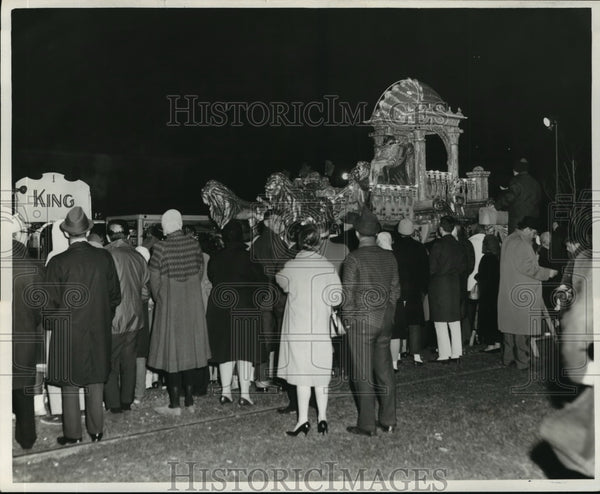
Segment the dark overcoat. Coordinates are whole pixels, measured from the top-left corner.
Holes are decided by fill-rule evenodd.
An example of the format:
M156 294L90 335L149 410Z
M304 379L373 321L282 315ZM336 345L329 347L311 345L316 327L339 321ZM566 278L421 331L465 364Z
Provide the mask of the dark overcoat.
M498 330L497 307L500 273L500 262L497 256L487 252L481 259L476 277L479 289L479 328L483 328L489 335Z
M394 240L393 250L398 266L400 286L400 298L397 303L393 337L401 337L410 325L424 325L423 297L427 290L429 275L429 262L427 250L423 244L410 237L399 236Z
M251 262L250 254L242 242L233 242L212 256L208 264L208 278L213 286L208 302L207 317L208 332L213 361L220 363L241 360L257 363L259 359L259 336L258 331L260 322L259 299L267 300L269 296L265 284L266 279L262 272L262 267Z
M453 235L446 235L434 242L429 260L430 273L429 290L430 319L435 322L451 322L461 320L462 277L467 274L467 263L465 251Z
M13 239L13 295L12 306L13 356L12 367L13 389L20 389L35 385L36 378L36 364L42 361L44 346L43 331L41 325L41 311L45 298L42 285L44 273L43 263L33 260L27 255L25 246Z
M107 380L110 371L111 349L111 325L115 310L121 301L121 295L119 282L113 259L108 251L94 247L85 241L71 244L67 250L53 257L48 264L46 276L47 288L49 296L48 311L45 318L46 328L52 330L49 353L48 370L48 382L58 386L84 386L88 384L103 383Z

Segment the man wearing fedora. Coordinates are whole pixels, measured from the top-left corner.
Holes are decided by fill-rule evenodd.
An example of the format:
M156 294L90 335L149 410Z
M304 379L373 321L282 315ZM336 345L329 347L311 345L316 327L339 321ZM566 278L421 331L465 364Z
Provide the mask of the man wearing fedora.
M400 288L397 263L393 253L376 246L376 235L382 230L377 217L365 207L355 223L356 235L359 241L359 247L348 255L343 265L344 301L342 307L343 315L347 328L347 335L351 361L351 382L358 406L358 418L357 425L347 427L347 431L353 434L372 436L376 434L376 426L387 432L392 432L396 427L395 382L390 351L390 340L396 303L400 295ZM375 407L378 396L380 400L379 420L376 421Z
M92 442L101 441L103 434L103 389L111 368L111 324L116 308L122 302L119 281L113 259L108 251L91 246L86 239L86 234L94 225L81 208L76 206L69 211L60 228L69 240L68 249L52 258L48 264L46 277L49 301L45 327L51 331L48 368L48 383L61 387L63 415L63 436L56 438L60 445L79 443L82 439L79 388L85 388L86 427Z

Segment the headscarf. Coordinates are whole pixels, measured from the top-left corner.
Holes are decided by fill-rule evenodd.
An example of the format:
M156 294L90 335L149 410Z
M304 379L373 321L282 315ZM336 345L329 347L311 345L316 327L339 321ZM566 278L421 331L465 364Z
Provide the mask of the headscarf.
M390 233L388 232L380 232L377 236L376 240L376 244L380 247L386 250L392 250L392 238Z
M161 222L162 228L164 235L168 235L174 232L182 229L183 225L182 215L178 210L174 209L170 209L163 214L161 218Z

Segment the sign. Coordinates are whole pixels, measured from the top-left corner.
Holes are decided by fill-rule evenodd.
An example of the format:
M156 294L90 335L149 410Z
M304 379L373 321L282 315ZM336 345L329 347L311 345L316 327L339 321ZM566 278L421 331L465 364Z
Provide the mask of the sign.
M34 180L27 177L19 180L15 185L16 206L17 210L28 223L40 222L45 223L65 218L69 210L76 206L80 206L88 217L92 219L90 188L86 183L80 180L74 181L67 181L61 173L47 172L43 174L41 179ZM27 189L18 190L22 185Z

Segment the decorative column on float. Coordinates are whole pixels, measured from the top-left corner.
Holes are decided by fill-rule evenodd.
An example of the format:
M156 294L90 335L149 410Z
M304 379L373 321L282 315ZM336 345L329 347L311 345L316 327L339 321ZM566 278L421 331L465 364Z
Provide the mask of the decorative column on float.
M414 142L415 162L415 183L417 187L417 200L422 201L427 198L426 189L426 146L425 133L420 130L415 130L413 144Z
M458 153L459 151L458 143L462 130L456 127L447 130L449 148L448 151L448 159L447 163L448 167L448 171L454 179L459 177Z

